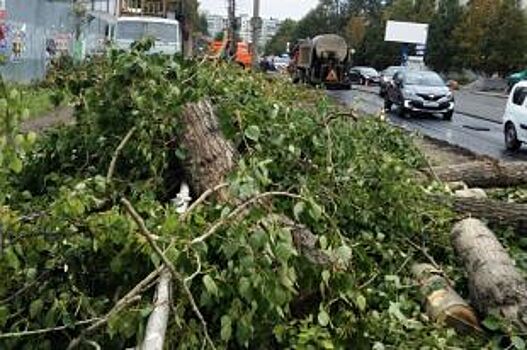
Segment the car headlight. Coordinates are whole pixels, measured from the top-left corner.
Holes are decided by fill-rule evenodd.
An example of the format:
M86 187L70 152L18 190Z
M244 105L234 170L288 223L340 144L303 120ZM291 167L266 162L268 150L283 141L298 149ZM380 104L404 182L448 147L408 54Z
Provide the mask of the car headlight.
M452 92L448 92L446 95L446 98L450 100L451 99L453 98L453 93Z

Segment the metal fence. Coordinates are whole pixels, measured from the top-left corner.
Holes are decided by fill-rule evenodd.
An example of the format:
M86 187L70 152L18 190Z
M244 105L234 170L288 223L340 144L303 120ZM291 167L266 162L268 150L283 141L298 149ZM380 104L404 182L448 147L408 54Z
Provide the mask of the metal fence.
M73 18L70 1L66 0L6 0L6 7L7 17L1 25L2 35L0 35L0 55L5 62L0 67L0 74L7 80L22 82L27 82L41 78L45 72L46 52L46 40L50 38L57 38L62 41L61 45L70 46L73 33Z

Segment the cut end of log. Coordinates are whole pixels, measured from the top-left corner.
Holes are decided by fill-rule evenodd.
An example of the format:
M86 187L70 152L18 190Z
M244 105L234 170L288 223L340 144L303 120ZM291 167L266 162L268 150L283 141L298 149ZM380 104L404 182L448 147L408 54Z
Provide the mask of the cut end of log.
M462 333L481 332L478 319L474 311L466 301L451 287L449 282L446 278L442 276L442 271L437 270L435 267L429 264L417 264L412 267L412 272L421 287L420 289L423 296L427 314L432 321L439 323L444 323Z
M457 223L452 230L452 239L455 250L463 262L468 278L470 297L477 310L484 316L495 313L511 321L523 331L527 331L527 323L523 312L527 309L527 283L516 268L514 262L491 230L482 221L472 218L468 218Z

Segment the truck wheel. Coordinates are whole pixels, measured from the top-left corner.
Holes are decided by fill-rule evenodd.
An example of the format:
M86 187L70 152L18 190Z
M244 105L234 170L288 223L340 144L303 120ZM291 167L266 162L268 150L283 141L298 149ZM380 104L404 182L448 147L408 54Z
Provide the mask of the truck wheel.
M515 128L513 123L510 122L506 124L504 134L505 138L505 142L507 150L512 151L516 151L521 147L521 143L518 139L517 136L517 132Z

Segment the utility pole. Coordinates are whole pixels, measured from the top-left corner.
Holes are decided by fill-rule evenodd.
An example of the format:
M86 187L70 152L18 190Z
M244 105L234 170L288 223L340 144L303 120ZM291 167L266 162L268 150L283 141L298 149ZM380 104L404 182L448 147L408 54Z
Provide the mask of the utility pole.
M260 36L262 25L262 20L260 16L260 0L253 0L253 17L251 21L252 27L252 47L253 45L252 54L252 64L255 69L258 65L259 52L258 48Z
M236 51L236 31L237 23L235 10L236 2L235 0L228 0L228 39L229 51L228 49L229 56L233 56Z

